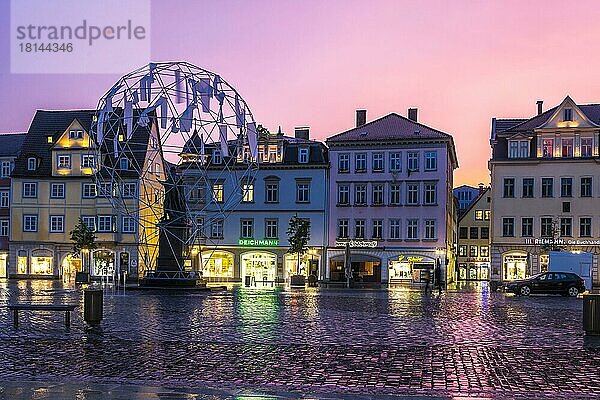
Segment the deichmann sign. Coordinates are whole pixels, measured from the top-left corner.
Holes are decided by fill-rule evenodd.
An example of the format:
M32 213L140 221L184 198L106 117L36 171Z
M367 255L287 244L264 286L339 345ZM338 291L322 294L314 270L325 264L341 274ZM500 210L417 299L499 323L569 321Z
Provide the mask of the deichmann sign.
M267 247L274 247L279 245L278 239L241 239L241 237L238 241L238 245L241 246L246 246Z
M600 239L563 239L541 238L532 238L528 239L525 239L524 244L529 245L557 245L580 246L600 246Z
M345 247L347 243L348 243L351 248L373 248L377 247L378 243L376 240L369 241L365 240L351 240L347 241L336 241L335 243L336 247Z

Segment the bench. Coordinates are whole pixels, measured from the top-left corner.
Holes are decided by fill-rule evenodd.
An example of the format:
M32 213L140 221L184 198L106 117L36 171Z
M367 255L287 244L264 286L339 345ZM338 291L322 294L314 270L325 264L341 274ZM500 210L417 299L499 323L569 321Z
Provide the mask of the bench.
M65 311L65 324L66 328L70 328L70 314L76 307L76 305L42 304L12 304L7 306L7 308L13 311L13 323L15 328L18 328L19 319L18 318L18 313L20 310L41 311Z

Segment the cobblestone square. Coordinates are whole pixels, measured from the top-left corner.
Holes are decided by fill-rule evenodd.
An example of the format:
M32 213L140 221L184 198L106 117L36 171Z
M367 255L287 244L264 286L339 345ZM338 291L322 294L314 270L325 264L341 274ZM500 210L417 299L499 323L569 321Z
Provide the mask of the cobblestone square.
M378 290L290 289L253 290L238 288L217 292L199 293L128 292L124 295L107 289L104 299L104 319L100 331L87 331L82 316L82 291L51 281L1 282L0 299L2 307L10 302L77 303L70 330L65 330L62 313L21 312L19 329L12 328L12 316L4 306L0 310L0 394L6 398L52 398L76 392L80 385L113 385L121 395L98 397L102 390L89 390L77 398L127 398L124 388L171 387L181 391L157 397L160 391L137 392L139 398L233 398L247 392L289 397L351 398L365 396L406 396L452 398L592 398L600 395L600 342L584 336L581 319L582 299L544 296L521 297L489 292L486 286L429 295L413 290ZM55 388L54 392L33 391L35 384L23 384L32 390L17 394L18 382L33 382Z

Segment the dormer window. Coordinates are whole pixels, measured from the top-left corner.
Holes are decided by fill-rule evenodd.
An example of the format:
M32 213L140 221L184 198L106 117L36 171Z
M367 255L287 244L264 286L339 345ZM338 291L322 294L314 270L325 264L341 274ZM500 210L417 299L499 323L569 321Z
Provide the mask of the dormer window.
M309 148L307 147L301 147L300 149L299 147L298 158L298 162L301 163L308 163L309 159Z
M217 165L222 164L223 160L221 151L219 150L213 150L212 157L212 163Z
M553 156L554 140L552 139L543 139L542 144L542 156L545 158L552 158Z
M529 140L509 140L509 158L529 158Z
M572 109L570 108L565 108L563 111L563 120L566 121L573 121Z
M581 141L581 157L591 157L592 155L592 138L582 138Z
M27 169L30 171L35 171L37 166L37 161L35 157L29 157L27 161Z
M120 161L120 169L123 170L128 170L129 168L129 160L126 158L121 158Z
M83 139L83 131L81 130L70 130L69 133L69 139Z

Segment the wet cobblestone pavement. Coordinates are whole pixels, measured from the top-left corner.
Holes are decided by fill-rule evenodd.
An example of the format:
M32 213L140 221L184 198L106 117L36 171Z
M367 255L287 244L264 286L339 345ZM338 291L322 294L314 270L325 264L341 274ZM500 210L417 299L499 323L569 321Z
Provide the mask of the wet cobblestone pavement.
M108 289L104 299L104 320L100 331L86 331L82 316L82 291L47 281L13 282L0 281L0 306L13 302L74 303L79 305L72 317L72 329L65 331L62 313L21 312L19 330L12 328L12 317L5 307L0 308L0 398L47 398L27 391L7 397L6 390L16 390L15 382L46 382L64 395L53 398L239 398L243 390L292 398L302 396L326 398L365 396L433 396L441 398L560 398L579 399L600 397L600 341L585 337L581 325L582 300L559 297L538 297L524 298L488 292L486 287L475 291L454 291L433 296L406 290L260 290L237 289L207 293L130 292L120 296ZM62 383L79 382L83 385L117 384L121 387L175 387L184 392L159 396L160 390L130 397L118 395L110 397L71 394Z

